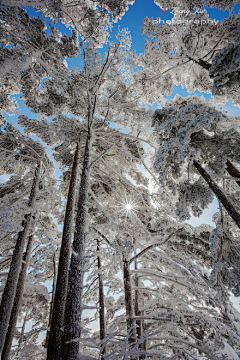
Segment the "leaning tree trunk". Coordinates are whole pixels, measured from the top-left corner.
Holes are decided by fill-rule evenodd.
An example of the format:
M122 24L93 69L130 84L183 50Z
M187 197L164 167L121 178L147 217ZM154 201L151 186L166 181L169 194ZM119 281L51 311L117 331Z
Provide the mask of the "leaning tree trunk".
M226 170L229 174L230 176L235 177L239 179L240 179L240 172L227 158L226 165ZM235 180L239 187L240 185L240 181Z
M100 322L100 341L104 340L106 334L105 329L105 313L104 308L105 310L104 302L104 298L103 279L102 274L101 259L99 255L98 256L97 258L98 262L98 272L99 292L99 304L100 310L99 308ZM104 359L104 354L106 353L106 349L104 345L102 345L102 349L100 353L100 359ZM97 249L98 253L100 249L99 245L99 241L97 239Z
M48 341L47 360L59 360L61 355L61 347L62 329L64 320L65 304L67 296L68 278L68 272L70 260L72 231L76 192L80 155L80 144L78 143L76 148L73 162L70 182L65 215L61 246L58 267L58 271L56 287L52 312L52 317Z
M33 180L33 184L31 190L28 205L31 209L29 213L25 217L22 224L23 230L19 233L13 254L9 272L7 280L2 297L0 309L0 354L1 356L4 344L10 319L12 307L14 302L15 295L22 263L22 259L25 243L27 238L31 223L32 215L36 201L37 191L39 187L39 183L42 163L40 160L35 171L35 175Z
M213 181L209 174L206 171L198 162L194 160L193 164L200 174L208 184L210 188L214 193L220 202L224 207L230 216L239 228L240 228L240 214L236 211L234 207L217 184Z
M125 303L126 311L127 327L129 339L129 344L130 346L135 343L136 343L136 326L134 318L134 314L133 303L132 294L131 277L129 265L129 263L123 253L123 271L124 285Z
M86 142L79 194L77 214L76 219L76 223L70 267L69 273L67 297L66 301L64 323L64 332L62 342L62 359L67 360L76 360L78 352L81 333L82 298L85 261L85 239L87 227L87 214L88 204L87 204L89 184L90 166L92 139L91 128L89 130Z
M14 303L12 309L8 328L6 336L3 350L1 360L9 360L10 358L10 353L12 344L17 323L18 315L20 311L21 305L21 301L23 296L25 283L27 274L27 270L29 265L31 254L34 236L32 234L29 238L27 246L25 255L23 258L23 262L21 271L19 277L15 296Z

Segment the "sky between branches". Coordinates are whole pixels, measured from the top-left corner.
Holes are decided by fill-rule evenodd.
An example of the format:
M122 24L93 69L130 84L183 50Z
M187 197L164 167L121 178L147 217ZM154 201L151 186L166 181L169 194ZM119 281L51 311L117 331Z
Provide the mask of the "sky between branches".
M114 42L115 38L115 34L120 26L120 28L127 27L132 35L132 46L136 51L138 53L144 53L144 41L145 37L141 34L141 28L143 20L146 16L154 20L158 18L164 21L171 20L173 14L168 10L161 9L155 4L153 0L136 0L134 5L130 5L128 10L121 20L114 24L112 31L111 37ZM211 219L213 213L217 211L218 204L216 200L213 201L208 210L205 210L203 215L199 218L192 217L189 223L195 226L205 223L213 225ZM219 21L229 16L229 11L225 11L213 8L215 9L206 9L210 17ZM19 112L31 118L35 118L37 116L24 105L24 101L20 99L21 94L14 96L18 102L19 106ZM82 68L83 64L83 57L80 53L76 58L67 59L69 69L73 69L75 67ZM229 115L238 116L240 115L240 108L231 105L232 103L230 99L223 107ZM186 89L182 89L181 86L176 86L170 96L165 96L168 100L173 99L176 94L186 97L194 94L189 94ZM71 31L61 24L59 20L57 27L64 34L71 35ZM11 116L4 114L8 122L12 123L16 126L18 115ZM203 95L207 101L212 98L210 93L200 93L198 90L193 93L199 96ZM31 7L28 11L29 17L38 16L43 19L43 17L40 13L36 13ZM55 161L57 179L60 177L61 173L56 162ZM240 3L234 7L234 12L237 13L240 11ZM234 304L238 309L239 300L233 298ZM106 51L107 45L100 49L101 55ZM0 177L0 182L6 181L7 177ZM151 108L154 110L160 105L154 104ZM49 21L47 24L48 28L47 32L50 32ZM51 285L49 283L49 290ZM54 158L50 155L51 159ZM17 126L20 130L22 129Z
M172 19L173 15L170 10L162 9L155 4L153 0L136 0L134 4L129 6L129 9L123 17L123 18L113 25L110 39L115 40L115 35L119 28L127 27L131 33L132 39L132 48L136 50L137 53L144 53L144 45L145 37L141 33L141 28L143 20L146 16L153 19L153 21L162 21L162 23ZM218 201L214 200L209 209L205 210L203 215L199 218L191 218L190 223L195 226L205 223L213 225L211 218L213 213L217 211ZM225 11L218 9L206 8L210 18L220 21L229 16L229 11ZM19 106L19 112L31 118L35 118L37 116L24 105L24 101L20 99L21 94L14 96L18 102ZM80 53L76 58L66 59L70 70L77 66L80 70L83 65L83 57ZM232 101L228 100L222 108L227 111L229 115L238 116L240 115L240 108L231 105ZM180 86L174 86L174 90L170 96L164 96L169 100L173 99L176 94L186 97L194 94L189 94L186 89L184 89ZM71 35L71 31L58 21L57 27L63 33L61 34ZM8 116L10 115L5 114L7 121L12 123L16 126L18 115ZM36 13L32 7L27 10L30 17L38 16L44 20L43 16L39 13ZM199 96L203 95L205 97L206 101L211 100L211 93L201 93L197 90L193 93ZM55 161L57 179L61 174L59 167ZM236 15L240 10L240 3L233 8ZM46 31L50 33L50 20L46 22L47 27ZM160 104L155 103L150 107L154 110L160 106ZM99 51L103 55L107 48L107 44ZM5 182L8 177L4 176L0 178L0 182ZM173 24L168 26L174 26ZM50 153L50 157L53 158Z

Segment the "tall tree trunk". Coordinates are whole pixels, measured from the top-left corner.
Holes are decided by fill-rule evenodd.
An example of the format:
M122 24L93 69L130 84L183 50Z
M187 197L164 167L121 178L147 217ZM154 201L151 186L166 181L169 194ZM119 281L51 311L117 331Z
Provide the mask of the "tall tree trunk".
M130 345L136 342L136 324L134 319L134 315L133 302L132 295L131 276L129 266L129 264L125 256L123 254L123 271L124 285L125 301L126 313L127 323L127 327L129 338L129 343Z
M23 296L25 283L27 274L27 270L29 265L31 254L34 236L32 234L29 238L25 254L23 258L23 262L21 271L19 277L15 296L14 303L12 308L11 313L9 324L6 336L3 350L1 360L9 360L10 358L10 353L13 340L19 312L20 312L22 298Z
M98 272L99 292L99 304L100 308L99 312L100 318L100 340L102 340L104 339L106 334L105 329L105 313L104 298L103 279L102 274L101 259L99 255L98 255L97 261L98 259ZM104 355L106 352L106 350L105 346L103 346L100 355L100 359L104 359ZM97 249L98 253L100 249L99 243L99 240L97 240Z
M24 339L25 328L26 326L27 320L28 310L25 314L22 327L21 333L18 344L18 351L19 351Z
M135 274L134 279L135 288L134 305L135 316L139 316L143 314L141 312L139 309L139 289L138 291L139 283L139 279L137 274ZM143 326L142 324L143 320L136 320L136 330L137 340L142 340ZM137 260L134 261L134 267L136 271L138 268ZM138 349L143 350L143 343L141 342ZM145 355L140 355L139 358L140 360L145 358Z
M47 360L59 360L61 355L61 347L62 329L64 321L65 304L67 296L68 280L68 273L70 260L72 231L75 203L79 166L80 154L80 143L78 143L76 147L72 168L68 196L67 200L61 246L59 259L57 280L52 313L52 318L49 335L47 354Z
M44 347L46 348L48 347L49 339L50 329L52 320L53 304L55 295L56 285L56 252L54 252L53 259L53 271L54 269L53 276L52 292L52 296L51 300L49 313L48 328L46 335L45 344L44 342Z
M21 350L22 345L24 340L24 337L25 329L27 321L28 312L28 310L25 314L22 327L21 334L19 339L17 351L16 352L12 359L13 360L16 358Z
M220 202L224 207L230 216L239 228L240 228L240 214L236 211L234 207L217 184L213 181L209 174L206 171L198 162L194 160L193 164L200 174L208 184L210 188L214 193Z
M37 192L39 184L42 162L40 161L37 166L35 172L33 183L30 194L28 205L31 209L29 213L25 217L22 224L23 230L19 233L13 254L9 272L7 280L2 297L0 309L0 356L2 352L6 336L10 318L12 308L14 301L19 276L21 268L23 252L25 244L31 224L32 214L33 213L36 200Z
M84 258L85 256L85 239L87 227L87 211L88 207L87 203L89 186L90 164L92 141L91 127L89 129L85 149L81 178L76 223L70 267L69 273L67 297L66 301L64 323L64 331L62 343L62 359L67 360L77 360L77 356L79 349L79 345L81 333L82 298L85 262Z
M226 170L229 174L229 175L233 177L240 178L240 172L227 158L226 165ZM235 180L239 187L240 185L240 181Z

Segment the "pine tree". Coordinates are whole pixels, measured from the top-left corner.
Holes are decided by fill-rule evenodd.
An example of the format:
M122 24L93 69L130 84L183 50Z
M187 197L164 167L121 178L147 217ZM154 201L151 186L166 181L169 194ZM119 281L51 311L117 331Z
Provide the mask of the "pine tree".
M41 229L40 220L37 209L42 200L44 210L47 211L52 207L46 204L45 192L48 190L43 190L41 195L39 192L48 182L54 183L54 179L48 179L44 185L44 180L50 175L51 177L52 165L42 145L23 135L10 124L1 133L1 146L6 149L4 161L7 157L7 163L3 164L3 170L7 172L19 172L19 175L13 177L4 185L2 194L3 200L6 204L10 201L18 208L20 201L19 197L24 193L19 194L19 189L24 190L30 193L29 199L25 208L25 215L22 221L22 228L18 234L11 262L10 268L2 297L1 308L3 319L1 323L2 327L2 345L3 347L7 329L9 329L8 339L5 343L8 348L8 354L1 355L9 359L9 354L22 298L27 269L30 257L33 238L29 231L34 231L34 226L30 226L33 218L35 223L38 218L37 224ZM31 240L28 243L26 261L23 265L21 274L22 258L26 240L29 235ZM25 190L26 184L22 182L30 179L30 189ZM21 175L30 167L30 171L25 175ZM15 190L16 181L13 180L17 177L17 187ZM19 221L18 216L13 220ZM35 172L33 167L36 166ZM22 199L23 205L25 201ZM10 323L9 319L12 315Z

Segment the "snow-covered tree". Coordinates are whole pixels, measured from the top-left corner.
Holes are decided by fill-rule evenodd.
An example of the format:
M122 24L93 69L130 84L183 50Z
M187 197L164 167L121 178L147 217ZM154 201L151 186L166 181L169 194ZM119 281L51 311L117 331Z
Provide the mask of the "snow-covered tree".
M231 43L225 47L218 52L213 59L212 64L209 70L210 77L214 80L212 93L214 95L218 95L232 98L235 104L240 104L239 94L240 90L239 86L240 70L240 44L235 44Z
M212 289L210 279L211 257L208 245L209 229L207 225L195 229L183 228L182 233L171 238L164 244L152 249L144 254L145 259L142 259L142 266L137 270L131 270L141 276L141 280L148 280L148 286L144 285L139 290L141 294L145 294L144 304L140 305L140 309L145 313L135 318L144 321L145 331L142 336L148 341L146 355L159 357L165 353L170 358L175 355L182 357L187 356L199 358L203 352L207 358L217 357L224 347L226 342L236 351L238 347L238 338L234 332L234 327L229 328L230 304L227 312L220 313L216 306L214 299L215 294ZM215 325L211 325L212 321L216 321ZM210 330L214 328L216 332Z
M203 11L198 13L191 12L187 13L177 12L171 20L171 24L161 24L156 20L145 18L143 23L142 32L150 38L145 41L145 52L141 59L142 71L136 75L137 81L141 82L148 96L149 101L160 101L165 94L170 95L173 89L173 85L179 85L186 86L189 93L193 93L197 89L204 92L211 92L213 83L209 75L209 70L212 64L211 77L216 77L216 86L220 91L213 90L215 94L220 93L221 83L223 88L221 93L222 97L217 97L215 101L223 101L230 97L238 104L238 99L236 93L237 85L232 85L231 81L228 82L229 72L233 77L237 70L238 64L238 54L237 45L239 41L239 17L231 13L229 17L222 20L222 22L209 19L207 12ZM224 54L231 49L235 49L233 62L228 73L221 71L219 82L217 82L217 68L218 58L224 63ZM217 54L221 49L222 55L217 56ZM217 59L213 62L215 55Z
M48 315L49 307L49 300L50 300L47 287L42 284L35 284L27 282L26 284L22 301L21 314L19 321L22 321L22 328L20 331L16 331L16 338L18 341L18 346L13 348L11 352L11 357L23 357L27 359L34 358L42 360L46 358L46 351L39 343L39 337L43 335L47 328ZM31 323L31 328L27 330L27 322L29 326Z
M81 1L75 4L67 2L46 1L42 2L37 1L21 1L21 3L14 1L1 3L1 34L0 57L1 71L0 69L1 83L1 107L10 113L18 107L16 101L10 98L10 95L21 92L30 91L36 87L40 87L41 81L46 76L53 77L59 81L66 75L67 65L66 58L77 56L80 52L78 35L83 42L89 39L97 46L101 46L107 41L109 27L111 27L110 18L115 21L122 17L128 9L128 5L134 3L134 0L105 1L95 2L97 1ZM30 18L26 10L19 6L33 6L36 12L41 11L46 20L50 18L52 22L50 25L51 33L50 35L46 33L47 27L45 22L38 17ZM72 36L62 35L55 24L60 20L72 30ZM16 76L19 72L21 76Z
M189 218L191 212L196 216L202 213L206 206L212 202L214 193L219 201L220 213L215 215L216 227L212 232L210 238L213 266L212 281L217 293L216 297L219 305L226 309L225 302L228 297L227 288L239 295L239 281L237 277L239 271L238 260L238 237L235 223L239 228L239 185L235 180L239 175L237 167L239 163L238 152L239 136L237 128L238 117L229 117L205 103L189 97L185 99L177 98L164 108L155 112L153 123L156 133L159 137L160 147L156 159L155 165L159 172L159 179L162 184L178 195L178 201L176 205L176 214L183 219Z
M125 302L121 296L115 302L113 297L106 297L106 306L108 317L107 335L105 339L107 346L107 355L110 359L124 356L145 358L149 356L157 358L164 356L168 359L172 356L201 358L202 354L207 358L218 358L218 354L235 354L238 347L238 337L235 332L239 315L232 308L227 298L224 307L218 308L215 301L216 291L212 289L210 280L211 256L209 245L209 235L212 229L210 226L201 226L195 229L190 226L181 229L179 235L176 231L178 224L170 218L167 222L163 215L159 220L155 215L150 228L153 237L150 242L139 244L137 253L134 257L129 256L133 251L133 247L129 237L131 233L129 220L125 220L128 230L121 231L114 240L115 233L108 231L107 238L102 233L102 239L106 239L116 251L116 259L111 266L106 263L104 270L105 278L108 267L111 274L113 271L112 266L122 263L125 283L121 290L129 292ZM141 335L136 338L136 332L131 333L137 323L141 324ZM126 314L115 316L116 312L126 305ZM138 294L138 315L132 303L136 301L136 290ZM132 229L137 239L142 238L134 226ZM130 269L130 264L137 260L139 265ZM124 330L127 316L129 334ZM175 228L175 233L167 237L166 233ZM138 278L137 288L133 277L134 273ZM83 343L87 344L90 339L82 339ZM90 346L96 346L96 342L90 342ZM125 255L121 258L122 250ZM131 223L135 222L134 216ZM107 281L108 287L111 282ZM126 239L127 231L129 235Z
M153 125L159 139L160 147L156 156L155 164L155 168L159 173L159 180L162 185L169 188L174 193L179 194L179 199L177 204L177 213L182 219L186 219L190 217L190 211L196 216L200 215L207 205L211 203L213 199L213 191L225 208L231 205L230 198L227 199L224 193L217 184L225 175L225 169L228 160L234 163L239 163L238 153L236 150L236 145L239 141L238 129L235 127L238 117L227 117L227 115L195 97L189 97L185 99L177 97L167 106L161 109L156 110L153 120ZM235 201L232 208L234 214L234 221L238 224L238 206ZM228 207L227 211L232 218L233 214L230 215L231 209ZM202 177L196 177L200 173ZM210 171L211 176L209 176L208 171ZM216 159L216 152L218 156ZM204 169L201 164L205 166Z
M70 77L66 81L64 91L60 90L59 84L53 79L47 79L44 85L45 91L35 91L35 94L26 94L27 99L26 104L36 112L40 112L44 116L59 114L50 126L45 122L30 121L24 117L20 118L19 124L26 127L26 131L41 137L45 141L50 144L58 135L57 143L62 143L55 148L55 159L61 161L67 168L72 164L73 152L80 138L80 151L83 156L85 144L89 136L89 131L93 131L96 140L91 147L97 156L92 160L91 171L95 173L95 167L104 160L105 156L112 156L112 148L117 150L113 153L118 154L118 148L122 149L122 159L135 159L141 163L141 147L134 144L141 132L146 126L138 120L144 119L149 112L143 107L138 106L140 96L129 91L127 83L131 78L132 69L131 65L134 65L134 57L130 58L128 35L123 32L118 43L110 45L105 62L102 63L94 48L90 44L84 49L85 63L85 70L78 72L74 70L69 73ZM130 129L134 131L133 135L124 134L120 135L118 131L108 131L107 121L111 120L121 125L127 125L126 117L131 117ZM67 118L62 112L77 116L85 117L85 120L78 118ZM131 169L135 177L139 177L139 171ZM105 166L109 168L108 163L100 166L101 172ZM82 172L84 167L89 171L89 165L82 165ZM93 117L91 106L94 110L94 118L89 120L89 116ZM41 102L35 101L38 97L42 98ZM55 134L60 128L62 133ZM56 356L56 349L53 350L54 356ZM128 57L129 65L125 64Z
M1 95L1 109L10 113L15 110L18 106L15 100L11 99L11 95L27 91L31 91L32 88L40 86L41 80L47 76L58 78L58 81L66 75L67 69L66 57L76 57L79 53L78 39L76 31L72 30L72 36L63 36L56 27L50 25L51 33L47 35L47 30L45 22L36 17L30 18L26 10L15 6L10 8L1 6L1 34L0 57L1 70L0 71Z
M1 134L1 145L4 157L2 164L3 171L6 173L18 173L20 174L9 179L11 180L2 186L3 191L2 196L3 204L14 204L16 209L16 214L13 214L12 222L17 222L21 228L16 239L13 238L15 228L10 228L10 234L7 230L6 234L9 234L12 242L16 242L14 251L11 260L10 268L3 292L1 303L1 313L3 318L1 322L2 342L1 346L3 346L8 326L11 328L11 337L9 345L9 352L10 349L22 297L27 270L31 252L32 240L31 235L28 244L27 260L23 265L22 271L19 280L20 268L21 270L23 251L30 231L34 232L34 227L30 224L38 218L38 206L48 213L52 206L56 206L60 199L55 192L55 202L52 197L48 197L52 202L47 203L46 199L50 192L54 197L54 189L55 181L53 177L53 164L49 159L45 149L40 143L34 141L30 138L23 135L9 123ZM15 311L14 319L9 323L11 311ZM22 204L25 211L18 213L18 206ZM14 187L17 176L17 181L16 194ZM13 308L14 296L16 303ZM24 188L26 195L22 192L20 193ZM37 226L41 228L39 221ZM27 171L27 176L23 173ZM28 180L28 184L23 182ZM56 213L58 208L55 208ZM17 297L15 295L17 290Z
M195 10L201 11L204 6L211 7L216 7L225 10L229 9L237 3L237 0L224 0L220 2L221 1L215 0L194 0L196 1L188 0L154 0L155 4L159 6L164 9L168 9L172 10L177 9L184 10L197 11Z

